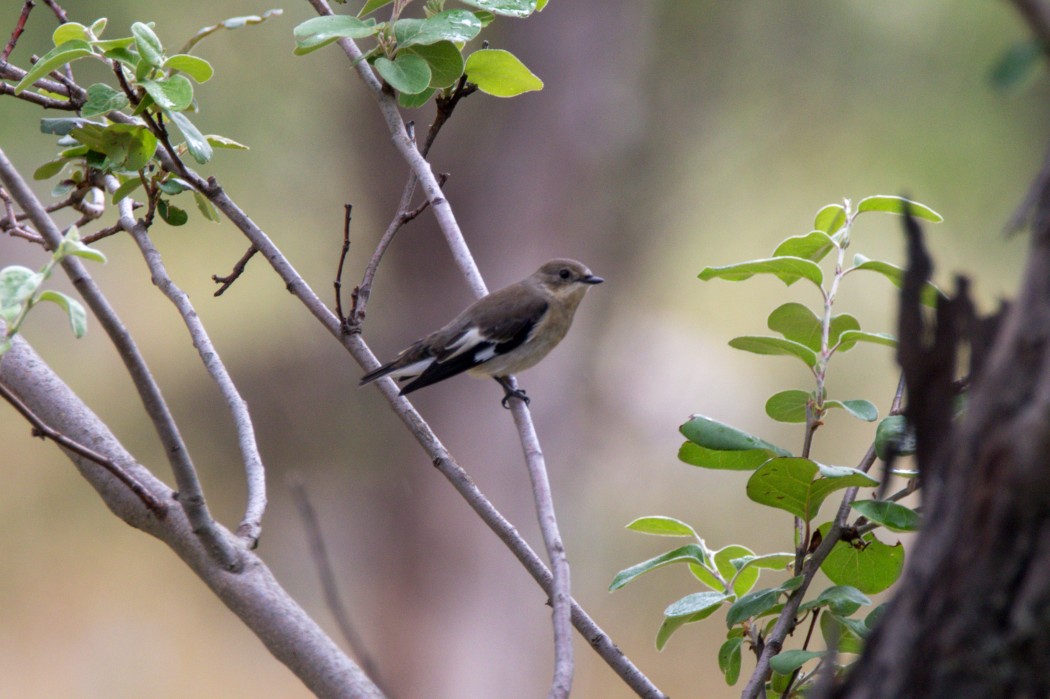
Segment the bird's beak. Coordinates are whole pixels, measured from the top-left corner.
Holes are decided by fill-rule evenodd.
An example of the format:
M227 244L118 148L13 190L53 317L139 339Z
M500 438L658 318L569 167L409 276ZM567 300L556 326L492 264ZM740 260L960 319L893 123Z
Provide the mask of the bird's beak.
M605 281L603 278L590 274L585 277L583 277L579 280L583 283L593 285L602 283Z

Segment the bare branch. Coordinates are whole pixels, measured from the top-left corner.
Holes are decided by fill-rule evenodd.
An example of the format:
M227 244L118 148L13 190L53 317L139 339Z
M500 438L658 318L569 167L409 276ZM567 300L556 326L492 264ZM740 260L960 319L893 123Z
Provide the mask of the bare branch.
M267 504L265 472L249 410L231 378L187 294L178 287L169 276L158 251L151 241L145 224L132 218L132 202L126 197L118 206L120 225L133 237L149 267L152 281L177 308L207 371L215 382L228 406L236 428L241 456L244 465L247 495L246 510L236 532L249 548L256 548L261 530L261 521ZM107 188L116 189L117 185L115 178L107 177Z
M239 553L219 531L209 512L191 459L170 411L135 342L80 260L72 255L60 261L63 268L114 344L132 379L165 449L179 488L179 501L198 534L209 550L228 570L240 570ZM50 248L55 249L61 242L62 234L4 152L0 148L0 180L13 198L27 214Z
M244 567L240 574L232 574L219 565L197 535L183 508L170 508L167 517L159 519L131 491L90 460L70 450L68 457L113 513L128 524L163 541L262 642L275 657L289 668L318 698L379 699L384 695L283 589L262 560L249 551L243 552ZM0 363L0 382L23 400L32 411L73 440L85 444L123 468L160 502L170 502L177 495L133 458L104 424L20 337L15 337L11 348ZM232 534L218 526L218 534L232 541Z
M219 289L213 293L215 297L221 296L243 273L247 264L258 251L258 248L251 246L234 266L230 274L224 277L216 275L212 275L212 280L221 285Z
M29 15L35 4L32 0L25 0L21 12L20 16L12 32L11 38L0 55L0 62L5 62L10 56L16 45L19 38L23 32Z

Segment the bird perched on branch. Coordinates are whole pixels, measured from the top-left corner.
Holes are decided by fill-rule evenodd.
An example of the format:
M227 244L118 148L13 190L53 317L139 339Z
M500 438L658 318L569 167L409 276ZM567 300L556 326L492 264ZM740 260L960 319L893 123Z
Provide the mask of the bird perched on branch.
M569 259L554 259L544 264L528 278L487 295L470 306L444 327L422 338L401 352L396 358L363 376L359 385L364 385L386 376L406 382L399 393L403 395L463 372L476 376L492 376L504 390L503 407L507 408L509 399L518 398L529 404L525 391L512 387L508 377L533 366L545 357L567 334L577 308L589 287L604 281L579 262Z

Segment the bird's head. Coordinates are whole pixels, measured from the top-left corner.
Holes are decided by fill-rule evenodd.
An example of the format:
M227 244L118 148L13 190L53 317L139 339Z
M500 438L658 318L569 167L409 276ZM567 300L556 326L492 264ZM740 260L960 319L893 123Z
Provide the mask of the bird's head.
M559 298L581 298L589 286L601 283L605 280L595 275L584 265L577 261L569 259L555 259L547 262L538 269L532 276L532 280L548 293Z

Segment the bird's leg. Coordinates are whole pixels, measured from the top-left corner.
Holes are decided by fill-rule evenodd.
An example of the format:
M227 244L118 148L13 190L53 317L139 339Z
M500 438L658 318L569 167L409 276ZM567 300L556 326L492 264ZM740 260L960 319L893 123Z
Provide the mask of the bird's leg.
M531 401L523 389L513 387L510 382L508 377L504 376L496 376L495 379L504 390L505 394L501 401L502 408L509 409L509 399L516 398L522 400L527 406Z

